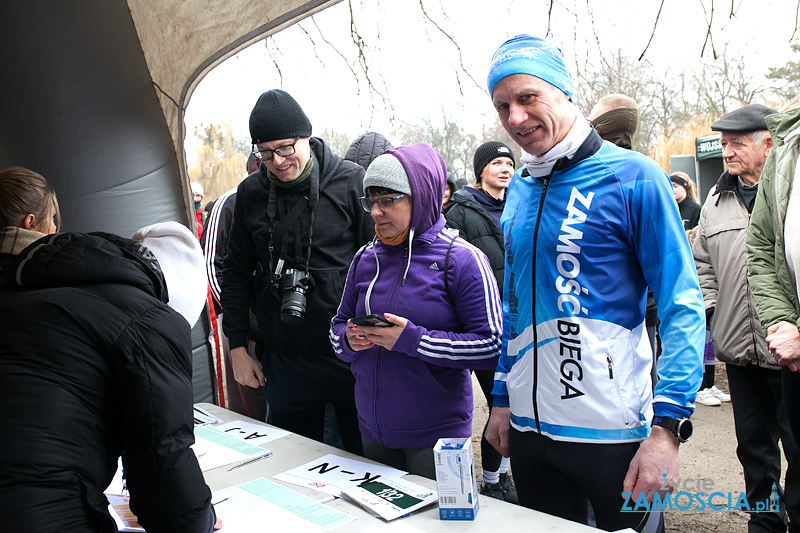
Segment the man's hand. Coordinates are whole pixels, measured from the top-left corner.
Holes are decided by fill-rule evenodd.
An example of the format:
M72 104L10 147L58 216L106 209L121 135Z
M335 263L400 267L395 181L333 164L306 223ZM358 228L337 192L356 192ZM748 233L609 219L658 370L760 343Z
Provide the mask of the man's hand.
M787 366L791 370L796 372L800 369L800 334L796 325L790 323L785 321L781 321L768 327L768 334L766 338L768 348L778 364L781 366Z
M265 379L259 363L249 355L244 347L239 347L230 350L231 360L235 379L239 384L253 388L258 388L265 385Z
M222 522L221 518L217 517L215 524L213 527L213 530L216 531L222 529L223 525L223 520Z
M654 426L650 435L642 444L631 462L623 484L623 491L632 493L631 500L636 501L643 492L648 502L652 503L654 494L659 493L662 498L674 488L674 483L679 477L679 462L678 453L679 443L675 436L668 430L659 426Z
M510 408L506 407L492 407L490 417L486 431L486 437L488 442L504 457L509 457L510 454L509 449L510 417Z

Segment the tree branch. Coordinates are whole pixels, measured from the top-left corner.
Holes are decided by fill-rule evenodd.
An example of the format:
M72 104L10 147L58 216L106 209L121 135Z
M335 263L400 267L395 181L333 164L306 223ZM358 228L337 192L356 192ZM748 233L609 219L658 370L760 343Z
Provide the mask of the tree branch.
M382 92L377 89L370 76L369 67L365 52L367 45L357 28L353 11L352 0L348 0L348 6L350 17L350 32L352 40L355 45L358 52L358 61L364 74L371 95L377 94L381 99L383 103L387 105L389 109L394 109L391 103ZM375 107L373 103L372 108L372 113L374 116Z
M647 44L638 59L640 61L641 61L650 45L654 37L655 33L660 17L664 4L665 0L661 0L661 2L650 38L647 43Z
M319 34L321 39L333 49L342 59L347 66L356 81L357 87L357 94L361 94L360 91L360 81L355 71L347 60L347 58L331 43L326 39L318 25L314 16L310 17L312 22L316 28Z
M273 52L270 48L269 44L271 43L276 50L276 52L280 54L280 50L277 46L273 37L269 36L265 41L265 47L270 58L274 66L277 71L280 84L282 87L283 78L281 69L278 61Z
M460 47L452 36L440 27L430 16L424 7L423 0L419 0L420 9L427 20L431 22L437 30L443 34L455 47L458 53L459 65L464 74L480 89L486 92L486 89L476 81L464 66L462 52ZM460 78L457 75L457 80L459 87L459 91L463 96L463 91L461 88Z
M701 7L702 7L704 12L704 16L707 22L707 30L702 50L701 51L701 56L703 56L705 51L706 45L710 43L713 57L716 61L717 56L713 41L712 29L712 25L714 13L714 0L711 0L711 5L710 16L706 9L703 0L700 0Z

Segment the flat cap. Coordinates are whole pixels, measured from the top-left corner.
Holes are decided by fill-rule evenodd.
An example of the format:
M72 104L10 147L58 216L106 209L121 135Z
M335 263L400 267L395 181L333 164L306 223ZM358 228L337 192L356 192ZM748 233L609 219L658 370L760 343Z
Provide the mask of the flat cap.
M768 129L764 119L766 116L779 112L776 110L760 104L751 104L740 108L725 115L711 125L712 131L729 132L748 132Z

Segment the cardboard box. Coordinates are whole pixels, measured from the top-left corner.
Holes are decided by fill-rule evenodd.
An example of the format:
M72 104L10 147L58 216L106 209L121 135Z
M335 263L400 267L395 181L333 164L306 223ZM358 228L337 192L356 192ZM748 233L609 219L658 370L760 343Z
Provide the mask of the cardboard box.
M474 520L479 508L477 483L474 468L474 459L471 438L439 439L434 448L434 455L440 515L440 520Z

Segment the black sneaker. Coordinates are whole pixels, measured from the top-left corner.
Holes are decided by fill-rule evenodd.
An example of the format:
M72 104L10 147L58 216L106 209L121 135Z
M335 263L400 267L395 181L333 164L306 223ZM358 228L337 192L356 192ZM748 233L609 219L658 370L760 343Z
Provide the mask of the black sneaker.
M504 498L507 502L515 504L519 504L516 488L511 478L507 473L501 473L499 483L498 483L501 487L504 494Z
M505 501L509 503L515 504L519 503L516 489L512 481L507 474L500 474L500 479L498 483L490 484L484 484L481 489L480 494L496 499Z
M502 487L499 482L492 484L485 484L481 487L480 494L486 496L496 499L505 501L505 495Z

